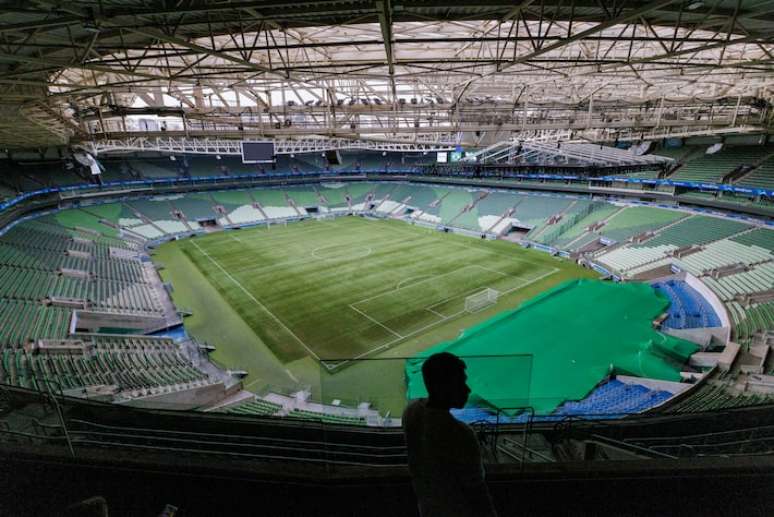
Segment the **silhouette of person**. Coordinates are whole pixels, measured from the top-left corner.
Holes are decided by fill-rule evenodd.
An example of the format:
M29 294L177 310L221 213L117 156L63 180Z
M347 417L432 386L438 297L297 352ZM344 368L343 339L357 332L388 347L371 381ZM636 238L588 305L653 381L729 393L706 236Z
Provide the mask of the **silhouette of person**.
M422 374L429 398L414 401L408 405L403 414L403 423L407 446L410 472L421 516L426 517L497 517L484 477L484 472L479 445L473 430L450 414L450 408L463 408L471 391L467 384L466 365L459 357L447 352L442 352L429 357L422 366Z

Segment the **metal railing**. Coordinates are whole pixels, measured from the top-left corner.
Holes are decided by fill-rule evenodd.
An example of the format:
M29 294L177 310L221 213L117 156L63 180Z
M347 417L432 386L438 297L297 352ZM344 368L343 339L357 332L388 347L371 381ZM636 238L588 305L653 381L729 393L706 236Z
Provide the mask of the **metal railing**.
M66 456L77 457L80 451L109 448L243 460L317 464L328 470L344 466L385 468L406 466L406 453L401 429L368 428L283 418L127 408L70 397L56 392L57 380L40 379L39 390L0 385L7 414L14 413L15 418L0 418L0 437L6 437L6 447L16 440L60 446ZM543 446L575 440L615 450L640 459L671 460L701 456L766 456L774 453L774 412L760 412L767 419L765 425L754 427L745 424L737 428L690 433L698 424L709 430L730 423L728 412L679 415L643 415L619 421L602 421L576 415L554 422L540 422L530 406L498 410L493 420L470 423L493 463L516 463L522 472L529 463L558 461L552 449ZM501 424L498 414L524 414L523 422ZM666 426L680 424L686 433L669 433ZM585 460L605 461L596 456ZM94 414L90 419L79 415ZM663 421L664 434L659 432Z

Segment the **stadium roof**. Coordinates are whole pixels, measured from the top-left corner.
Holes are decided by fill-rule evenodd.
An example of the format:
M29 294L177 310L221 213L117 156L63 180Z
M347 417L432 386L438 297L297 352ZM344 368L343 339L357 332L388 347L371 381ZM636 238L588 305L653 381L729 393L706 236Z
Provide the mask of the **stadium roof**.
M234 2L195 0L177 2L155 1L22 0L0 2L0 115L0 147L35 147L166 131L165 135L248 137L329 136L400 141L490 143L514 132L530 133L570 129L595 139L768 128L771 119L768 102L773 94L774 1L748 0L563 1L407 2L398 1Z

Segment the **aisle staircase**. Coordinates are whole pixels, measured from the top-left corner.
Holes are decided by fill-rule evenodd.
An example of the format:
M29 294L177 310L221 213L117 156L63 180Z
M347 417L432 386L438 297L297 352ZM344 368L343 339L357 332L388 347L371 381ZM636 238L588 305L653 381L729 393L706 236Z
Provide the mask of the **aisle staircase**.
M166 232L161 228L152 220L146 216L127 202L123 204L125 204L137 218L143 221L143 223L148 225L152 227L163 235L166 235Z
M265 220L266 220L270 219L263 209L262 205L256 200L252 193L248 191L247 193L252 202L252 206L258 211L259 211Z

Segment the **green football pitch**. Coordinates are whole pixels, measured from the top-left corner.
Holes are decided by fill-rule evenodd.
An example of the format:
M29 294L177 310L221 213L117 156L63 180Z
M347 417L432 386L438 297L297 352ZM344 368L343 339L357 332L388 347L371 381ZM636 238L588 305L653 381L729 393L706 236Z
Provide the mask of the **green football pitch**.
M445 233L396 221L370 220L359 217L343 217L336 219L300 222L216 233L163 244L153 255L164 277L174 285L173 298L179 307L190 309L194 316L186 320L186 327L191 334L218 347L213 357L228 367L243 368L251 374L245 385L257 388L286 379L301 382L319 374L321 362L328 365L368 357L406 357L457 334L462 330L569 278L597 276L568 262L503 241L487 241ZM489 287L499 292L497 303L476 312L466 312L465 299ZM351 377L346 368L340 370L343 378Z

